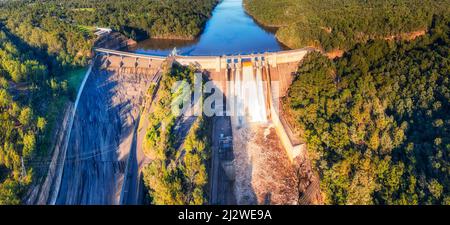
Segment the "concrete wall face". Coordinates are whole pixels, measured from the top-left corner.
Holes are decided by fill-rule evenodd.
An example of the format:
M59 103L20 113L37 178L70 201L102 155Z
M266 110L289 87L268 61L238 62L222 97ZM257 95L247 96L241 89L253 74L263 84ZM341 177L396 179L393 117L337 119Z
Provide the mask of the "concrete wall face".
M269 120L274 126L277 134L290 160L293 160L304 152L305 144L299 144L292 140L287 131L289 128L284 126L282 122L281 116L278 112L279 108L277 104L280 98L286 95L287 91L293 80L300 62L307 53L306 51L301 51L297 52L291 52L283 54L276 54L261 56L242 56L235 58L229 58L224 62L227 68L225 73L221 72L211 73L210 80L231 81L233 82L225 82L227 85L218 85L227 98L227 99L235 97L236 92L232 92L230 97L230 90L236 89L235 85L230 87L231 84L236 84L236 82L248 80L248 76L253 76L258 81L265 81L267 85L262 89L265 94L259 93L253 100L255 103L262 104ZM260 99L263 95L264 99ZM251 108L259 108L253 106Z
M312 49L299 49L294 50L260 54L229 56L170 56L174 61L185 66L192 66L204 72L217 88L228 98L234 96L228 96L231 89L235 89L235 87L230 87L230 81L233 83L245 80L243 74L251 74L262 81L266 81L267 85L263 89L265 100L255 99L255 101L264 102L267 116L274 125L277 133L288 155L291 160L302 153L304 146L296 144L287 134L286 129L281 121L277 105L280 98L285 96L295 76L299 63ZM107 66L118 67L124 67L147 68L152 64L161 64L168 58L144 55L105 49L96 49L97 53L108 55ZM246 67L246 71L242 70Z
M218 72L225 68L228 64L237 63L244 59L248 59L255 62L255 59L260 59L264 60L267 64L273 67L277 67L277 65L287 63L297 62L301 61L306 54L312 50L308 49L300 49L298 50L282 51L273 53L255 54L247 55L225 56L195 56L191 57L187 56L176 56L175 59L177 62L183 65L193 65L198 66L206 70L214 70Z

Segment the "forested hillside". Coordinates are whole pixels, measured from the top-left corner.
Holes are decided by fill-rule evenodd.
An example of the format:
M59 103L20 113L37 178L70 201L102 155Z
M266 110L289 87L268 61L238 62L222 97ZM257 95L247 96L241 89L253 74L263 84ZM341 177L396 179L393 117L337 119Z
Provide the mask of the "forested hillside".
M31 46L9 32L5 27L0 24L0 204L20 204L20 196L26 191L26 187L33 179L33 164L32 159L37 155L45 154L50 142L51 127L47 121L56 115L50 115L60 112L58 108L63 99L69 98L72 94L66 81L60 81L55 75L54 64L58 61L45 60L53 58L44 51Z
M450 204L450 19L435 16L429 31L426 35L411 42L371 41L364 45L359 44L347 52L342 58L332 61L318 53L311 53L301 65L295 80L284 103L290 109L289 113L297 120L295 127L304 131L310 156L321 178L321 189L326 195L326 202L330 204Z
M186 95L191 96L192 93L183 93L181 87L174 93L171 92L174 82L182 80L192 84L194 80L194 69L174 65L171 71L163 75L158 92L158 96L155 102L153 102L153 111L150 116L149 120L150 122L144 143L144 151L153 161L143 170L144 180L149 191L152 204L161 205L199 205L207 203L206 185L208 181L208 177L206 164L209 158L209 118L202 116L197 117L193 124L190 128L184 140L176 130L176 122L179 118L171 112L174 103L185 98Z
M313 46L329 51L338 49L343 50L350 49L354 44L364 42L370 39L399 38L413 38L427 30L432 18L433 14L450 14L450 0L432 0L428 1L416 0L323 0L319 1L311 0L244 0L246 10L262 24L280 27L276 34L278 39L291 48L299 48L307 46Z
M122 32L134 39L139 35L148 36L155 38L169 38L192 39L199 35L203 29L204 25L211 15L212 10L218 2L218 0L138 0L134 1L120 0L96 0L92 1L74 0L56 0L55 3L59 4L63 2L64 7L68 9L66 12L67 18L75 23L90 26L102 26L109 27Z
M19 23L25 22L30 23L34 26L43 28L45 30L61 30L70 31L74 35L65 40L70 41L79 40L74 31L75 27L79 31L88 31L92 28L99 27L109 27L126 35L134 39L138 39L150 37L165 38L169 38L192 39L201 33L204 25L218 1L214 0L138 0L134 1L120 0L93 0L89 1L81 0L49 0L45 1L28 0L24 1L11 1L0 6L0 18L4 17ZM80 45L71 45L75 49L84 50ZM68 41L67 45L76 44Z
M0 103L1 122L0 127L0 204L19 204L27 190L28 185L36 180L34 175L38 170L45 171L46 163L37 163L48 155L51 149L52 130L55 126L56 120L61 114L65 103L74 96L75 88L70 86L66 80L65 73L73 68L86 65L90 56L93 37L82 31L76 26L62 19L59 15L51 6L42 4L23 1L7 1L0 3Z

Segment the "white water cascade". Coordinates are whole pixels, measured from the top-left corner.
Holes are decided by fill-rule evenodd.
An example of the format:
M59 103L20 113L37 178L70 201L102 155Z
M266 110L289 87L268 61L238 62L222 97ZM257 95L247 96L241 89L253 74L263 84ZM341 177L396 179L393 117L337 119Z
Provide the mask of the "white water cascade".
M241 125L242 121L242 117L244 117L246 121L254 123L267 123L267 113L266 108L264 91L264 87L261 70L257 69L255 75L254 68L250 65L244 65L242 68L242 75L237 69L236 71L234 83L234 94L236 109L237 116Z

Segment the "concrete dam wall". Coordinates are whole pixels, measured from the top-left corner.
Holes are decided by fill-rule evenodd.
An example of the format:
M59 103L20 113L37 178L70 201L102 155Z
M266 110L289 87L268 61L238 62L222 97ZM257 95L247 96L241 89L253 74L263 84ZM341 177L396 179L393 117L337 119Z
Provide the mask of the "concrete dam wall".
M210 74L210 79L214 81L216 85L225 95L228 100L233 98L235 105L229 108L239 108L246 113L250 120L249 122L259 122L264 123L268 122L274 125L277 134L291 161L302 153L305 146L289 134L292 133L288 124L284 123L279 112L279 102L280 98L285 96L294 78L300 62L309 51L308 49L269 54L228 57L219 57L223 61L220 65L226 68L220 68L220 72L214 69ZM239 115L235 117L238 119L237 124L241 124L243 115ZM211 66L211 63L215 60L210 60L207 66ZM206 58L202 58L204 63ZM191 65L196 63L189 62ZM215 59L219 61L217 57Z
M128 60L124 65L120 65L121 58L117 56L112 56L108 58L99 56L91 73L86 82L84 89L80 91L79 103L73 118L73 124L70 128L66 159L63 165L63 172L60 186L55 192L57 197L54 204L83 204L118 204L121 196L127 160L133 145L133 139L136 123L145 94L150 84L155 80L160 64L153 62L144 67L128 66Z
M240 55L208 56L171 56L175 62L187 66L192 66L208 74L210 80L212 80L220 90L228 98L231 91L236 92L240 81L247 81L256 80L264 81L268 85L263 87L258 82L254 83L256 89L250 87L249 90L240 89L239 91L247 91L247 94L259 93L250 97L251 101L247 100L251 104L245 110L249 110L261 115L256 120L260 120L265 117L274 124L278 135L291 160L299 155L304 146L299 143L290 136L287 124L282 123L283 120L278 112L278 102L280 98L285 96L294 78L300 62L308 53L315 50L311 48L304 48L302 49L291 50L276 52L269 52L260 54ZM152 63L157 62L162 63L167 57L138 54L98 48L94 50L99 54L105 55L110 59L115 59L111 62L114 66L123 67L149 68ZM227 87L231 80L238 83L233 83L234 87ZM236 96L244 96L243 92ZM245 101L242 98L236 101ZM265 102L262 108L262 102ZM255 117L259 115L254 114Z
M105 49L95 49L97 57L91 73L87 80L83 89L79 91L80 96L78 105L74 110L73 125L67 128L69 132L68 143L65 150L66 154L60 185L49 194L56 197L54 204L121 204L120 199L124 198L123 193L125 171L130 153L136 145L133 138L143 99L150 84L158 81L162 64L169 58L164 57L144 55ZM303 147L290 138L286 131L289 127L284 126L279 117L277 105L279 98L285 95L293 79L299 63L311 49L300 49L273 53L231 56L206 56L200 57L170 56L170 60L179 64L193 66L207 74L226 98L237 98L243 109L251 118L251 122L271 124L275 127L276 134L291 161L298 155ZM240 119L246 119L242 117L234 117L239 121L232 126L241 126ZM240 82L246 82L252 84L247 87L242 86ZM258 136L264 135L258 132Z

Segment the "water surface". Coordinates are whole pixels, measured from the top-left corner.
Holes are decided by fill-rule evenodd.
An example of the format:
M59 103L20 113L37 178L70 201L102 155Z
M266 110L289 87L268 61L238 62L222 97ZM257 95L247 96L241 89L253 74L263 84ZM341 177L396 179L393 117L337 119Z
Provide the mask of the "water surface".
M274 34L275 30L266 28L259 24L250 16L245 11L242 4L242 0L223 0L214 10L211 17L208 21L203 32L197 40L190 41L174 40L161 40L149 39L141 42L136 46L130 49L132 52L166 56L171 53L176 46L178 54L183 55L197 56L202 55L219 55L242 54L259 53L263 52L284 50L282 49L289 49L277 41Z

